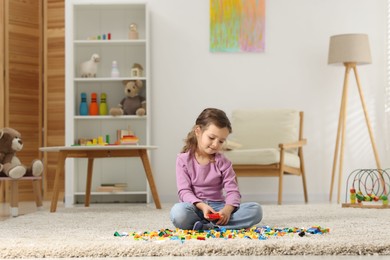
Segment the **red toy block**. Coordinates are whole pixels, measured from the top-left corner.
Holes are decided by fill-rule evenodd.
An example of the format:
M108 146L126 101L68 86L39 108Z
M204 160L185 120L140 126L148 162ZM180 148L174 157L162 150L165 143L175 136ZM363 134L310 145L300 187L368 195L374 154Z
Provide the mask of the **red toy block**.
M219 213L210 213L207 215L210 220L216 220L220 218L220 217Z

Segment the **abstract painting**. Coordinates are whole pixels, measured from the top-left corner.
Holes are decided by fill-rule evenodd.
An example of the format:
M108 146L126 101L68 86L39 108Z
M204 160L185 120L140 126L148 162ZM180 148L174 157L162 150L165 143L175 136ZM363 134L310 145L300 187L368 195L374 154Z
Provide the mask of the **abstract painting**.
M265 46L265 0L210 0L210 52L264 52Z

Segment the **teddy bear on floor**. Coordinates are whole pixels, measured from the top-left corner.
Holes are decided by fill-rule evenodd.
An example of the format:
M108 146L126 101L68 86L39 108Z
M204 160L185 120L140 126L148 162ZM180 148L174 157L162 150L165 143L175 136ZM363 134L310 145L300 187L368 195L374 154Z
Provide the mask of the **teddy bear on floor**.
M16 179L20 178L25 175L30 176L40 176L43 171L43 165L41 161L37 159L32 162L31 166L27 167L22 164L16 155L16 152L21 151L23 147L23 142L21 138L21 134L13 128L2 128L0 131L0 173L4 173L5 175L10 177Z
M143 85L141 80L130 80L128 81L124 81L124 90L126 97L122 99L118 107L112 108L110 110L110 115L116 116L123 115L135 115L142 116L146 114L146 102L145 98L139 95L139 93Z

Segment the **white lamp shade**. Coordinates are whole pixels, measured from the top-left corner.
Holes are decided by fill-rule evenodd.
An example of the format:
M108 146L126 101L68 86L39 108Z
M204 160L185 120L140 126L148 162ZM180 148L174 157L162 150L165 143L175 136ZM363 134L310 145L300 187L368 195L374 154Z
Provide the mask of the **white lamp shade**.
M330 37L328 64L342 64L346 63L367 64L371 64L371 56L368 36L365 34L343 34L341 35L335 35Z

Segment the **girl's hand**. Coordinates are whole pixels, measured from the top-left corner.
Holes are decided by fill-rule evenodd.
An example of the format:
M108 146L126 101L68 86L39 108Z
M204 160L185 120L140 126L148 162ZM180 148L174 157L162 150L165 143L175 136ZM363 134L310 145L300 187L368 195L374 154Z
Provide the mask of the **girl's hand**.
M207 204L202 202L200 202L196 204L196 207L202 211L204 215L204 218L209 220L208 215L210 213L217 213L214 209Z
M229 221L232 213L234 209L234 207L230 205L225 205L225 207L221 210L219 212L220 218L217 222L216 224L219 225L223 226L226 225Z
M208 205L206 205L208 206L203 208L205 209L202 209L204 216L204 218L210 221L212 220L210 220L208 215L211 213L217 213L213 208Z

